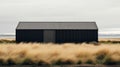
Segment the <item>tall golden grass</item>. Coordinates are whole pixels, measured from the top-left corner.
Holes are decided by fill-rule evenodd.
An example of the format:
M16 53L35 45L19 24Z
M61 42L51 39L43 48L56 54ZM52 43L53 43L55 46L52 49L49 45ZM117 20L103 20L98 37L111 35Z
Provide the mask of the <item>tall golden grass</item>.
M41 64L39 65L44 64L75 64L120 64L120 44L104 44L96 45L83 43L81 44L68 43L62 44L45 43L18 43L20 44L14 43L1 43L0 46L0 64Z

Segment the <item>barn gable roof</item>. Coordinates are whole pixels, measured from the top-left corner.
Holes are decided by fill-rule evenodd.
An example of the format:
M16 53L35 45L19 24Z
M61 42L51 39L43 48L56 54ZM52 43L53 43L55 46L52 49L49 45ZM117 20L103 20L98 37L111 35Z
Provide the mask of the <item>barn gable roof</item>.
M92 30L98 30L98 28L95 22L27 22L29 21L25 22L27 21L22 21L21 23L20 21L16 29L81 29L85 30L83 29Z

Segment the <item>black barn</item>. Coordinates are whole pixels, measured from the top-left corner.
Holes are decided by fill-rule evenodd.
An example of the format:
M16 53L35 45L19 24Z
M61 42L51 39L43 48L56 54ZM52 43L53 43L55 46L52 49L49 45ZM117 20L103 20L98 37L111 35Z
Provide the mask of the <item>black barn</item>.
M98 30L97 26L95 22L19 22L19 23L16 29L16 42L43 42L47 43L45 42L49 43L47 42L60 43L73 43L88 42L94 42L92 41L98 42Z

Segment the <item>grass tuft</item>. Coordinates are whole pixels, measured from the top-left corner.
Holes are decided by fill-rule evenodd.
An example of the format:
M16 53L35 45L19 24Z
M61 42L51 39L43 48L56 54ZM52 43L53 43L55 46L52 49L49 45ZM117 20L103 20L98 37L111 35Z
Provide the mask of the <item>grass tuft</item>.
M103 44L96 45L96 43L88 43L90 44L82 43L64 43L60 44L48 43L14 43L14 41L10 42L5 40L2 40L0 44L0 65L8 64L9 65L19 64L24 65L50 65L52 64L57 65L61 65L66 64L64 65L73 64L105 64L107 65L120 64L120 44L118 43L111 44L113 43L106 44L102 43ZM8 43L5 43L6 42Z

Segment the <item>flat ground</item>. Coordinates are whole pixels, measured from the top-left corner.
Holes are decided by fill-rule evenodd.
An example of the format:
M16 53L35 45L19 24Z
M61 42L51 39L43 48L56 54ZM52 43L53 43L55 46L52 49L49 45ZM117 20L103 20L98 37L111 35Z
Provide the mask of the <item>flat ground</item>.
M15 40L13 39L0 39L0 65L14 65L18 64L23 65L32 65L30 64L37 65L68 65L73 64L71 65L76 65L91 64L88 67L92 64L93 65L98 65L98 64L103 65L120 65L120 39L118 38L101 38L103 39L99 39L99 43L97 44L93 42L91 43L66 43L62 44L46 43L15 43ZM81 66L76 66L79 67ZM90 66L93 67L95 66ZM85 67L87 67L86 65ZM97 66L99 67L101 66Z
M120 41L120 38L99 38L99 41Z
M99 38L99 42L111 42L109 41L114 42L115 41L120 42L120 38ZM0 41L3 41L1 40L8 42L6 41L10 42L8 41L14 41L15 43L15 39L13 38L3 38L1 39L0 37Z

